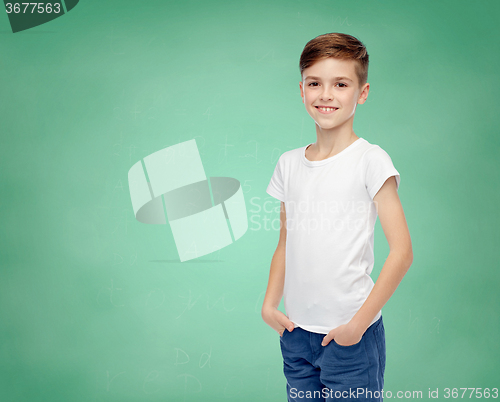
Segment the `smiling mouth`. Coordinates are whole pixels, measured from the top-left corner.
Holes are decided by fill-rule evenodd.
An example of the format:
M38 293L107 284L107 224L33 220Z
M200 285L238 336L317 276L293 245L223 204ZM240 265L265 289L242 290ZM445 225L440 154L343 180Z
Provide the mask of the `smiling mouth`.
M339 108L332 107L316 106L315 107L319 110L325 112L331 112L336 110Z

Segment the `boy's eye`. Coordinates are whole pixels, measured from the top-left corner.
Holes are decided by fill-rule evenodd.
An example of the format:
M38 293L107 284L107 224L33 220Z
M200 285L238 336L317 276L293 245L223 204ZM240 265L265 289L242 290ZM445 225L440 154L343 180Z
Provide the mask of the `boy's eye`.
M307 85L309 86L317 86L320 84L317 82L312 82ZM347 85L343 83L339 83L336 85L339 85L341 87L347 87Z

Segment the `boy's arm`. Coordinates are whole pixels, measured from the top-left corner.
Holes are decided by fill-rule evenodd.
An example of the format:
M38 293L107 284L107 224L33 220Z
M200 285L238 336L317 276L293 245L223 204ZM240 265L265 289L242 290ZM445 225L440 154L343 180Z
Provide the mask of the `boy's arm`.
M359 342L373 319L393 294L404 276L413 262L413 256L411 240L402 206L397 191L395 178L391 175L374 197L374 201L383 230L389 244L390 251L377 280L369 295L361 307L347 324L342 325L332 330L323 340L324 347L333 339L341 345L347 346Z
M285 273L286 239L287 232L286 227L286 217L285 204L281 201L280 224L280 233L278 245L272 259L268 284L261 312L264 321L281 335L286 327L291 332L294 327L293 323L289 320L287 316L280 311L278 309L283 293Z

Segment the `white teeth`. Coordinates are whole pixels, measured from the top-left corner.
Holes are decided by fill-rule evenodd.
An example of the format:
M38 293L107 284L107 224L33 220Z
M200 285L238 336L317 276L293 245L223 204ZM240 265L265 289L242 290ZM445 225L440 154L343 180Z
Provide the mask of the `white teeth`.
M320 109L324 111L329 111L336 110L336 108L328 107L317 107Z

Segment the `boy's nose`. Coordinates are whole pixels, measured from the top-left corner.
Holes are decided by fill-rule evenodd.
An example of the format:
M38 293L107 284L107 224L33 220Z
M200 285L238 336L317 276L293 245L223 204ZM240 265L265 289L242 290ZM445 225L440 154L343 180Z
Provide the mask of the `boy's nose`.
M323 101L332 100L333 98L333 96L330 90L325 89L321 95L321 98L319 98Z

